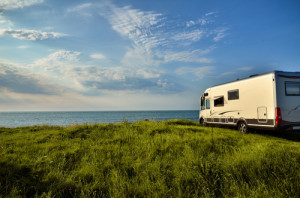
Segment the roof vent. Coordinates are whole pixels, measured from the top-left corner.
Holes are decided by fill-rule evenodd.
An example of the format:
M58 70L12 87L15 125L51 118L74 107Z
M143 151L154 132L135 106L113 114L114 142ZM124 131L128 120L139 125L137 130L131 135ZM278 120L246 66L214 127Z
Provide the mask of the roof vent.
M253 75L248 76L250 77L254 77L259 75L257 74L253 74Z

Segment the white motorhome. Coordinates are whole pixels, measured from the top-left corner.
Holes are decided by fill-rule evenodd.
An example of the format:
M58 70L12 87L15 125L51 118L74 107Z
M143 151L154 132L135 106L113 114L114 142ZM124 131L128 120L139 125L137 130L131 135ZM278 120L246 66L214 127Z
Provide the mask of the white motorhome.
M277 129L285 129L300 130L300 72L292 72L274 71L266 73L257 75L253 75L248 78L242 79L211 87L205 90L200 99L200 104L199 123L205 125L224 125L237 127L240 132L247 132L248 128Z

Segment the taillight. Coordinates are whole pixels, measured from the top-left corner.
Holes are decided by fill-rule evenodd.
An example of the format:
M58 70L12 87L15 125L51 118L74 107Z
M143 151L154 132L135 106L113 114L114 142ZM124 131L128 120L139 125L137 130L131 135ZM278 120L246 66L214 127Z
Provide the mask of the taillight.
M282 125L282 120L281 111L279 107L275 108L276 121L276 125Z

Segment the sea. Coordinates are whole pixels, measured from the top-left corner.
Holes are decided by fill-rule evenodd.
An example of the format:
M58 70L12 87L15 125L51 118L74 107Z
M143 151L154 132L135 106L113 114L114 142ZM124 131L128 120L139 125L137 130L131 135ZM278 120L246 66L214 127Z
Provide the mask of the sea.
M92 123L117 123L125 121L132 122L146 120L150 120L159 121L175 119L185 119L193 121L198 121L199 110L173 110L171 111L68 111L28 112L0 112L0 127L18 127L22 126L45 125L58 125L63 126L75 124Z

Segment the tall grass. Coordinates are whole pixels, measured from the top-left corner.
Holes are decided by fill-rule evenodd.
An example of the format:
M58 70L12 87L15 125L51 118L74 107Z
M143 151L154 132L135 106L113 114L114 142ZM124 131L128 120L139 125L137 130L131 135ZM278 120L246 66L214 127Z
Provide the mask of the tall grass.
M227 129L203 127L196 123L184 120L173 120L161 122L145 121L131 123L125 122L118 124L87 124L76 126L61 127L57 126L40 126L13 128L0 128L0 197L98 197L300 197L300 142L280 138L256 134L242 134L236 131Z

